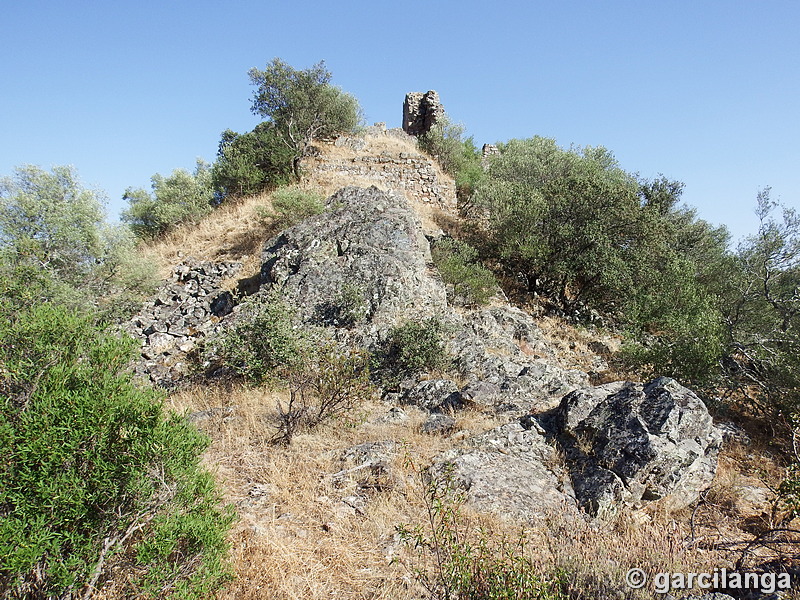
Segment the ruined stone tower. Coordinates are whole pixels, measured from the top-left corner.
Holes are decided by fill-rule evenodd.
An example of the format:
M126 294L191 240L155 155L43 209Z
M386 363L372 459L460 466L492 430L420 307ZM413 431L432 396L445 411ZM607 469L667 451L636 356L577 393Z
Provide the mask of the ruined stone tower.
M425 93L415 92L408 93L405 98L403 109L403 120L402 128L408 135L418 136L428 132L432 126L443 118L444 114L444 109L439 99L438 93L432 90Z

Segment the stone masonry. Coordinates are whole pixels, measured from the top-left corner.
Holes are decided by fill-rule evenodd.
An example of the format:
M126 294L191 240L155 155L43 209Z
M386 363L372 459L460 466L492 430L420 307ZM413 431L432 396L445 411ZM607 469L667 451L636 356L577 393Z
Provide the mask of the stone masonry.
M323 153L319 156L307 159L305 164L317 174L329 173L345 177L348 181L367 186L375 185L383 189L392 189L405 194L410 200L434 205L453 212L456 208L456 192L454 184L450 178L443 176L432 159L418 152L413 151L415 140L398 129L387 130L378 126L368 127L362 137L340 137L334 143L336 147L349 149L353 155L345 157L335 155L329 156ZM410 143L407 151L393 150L385 150L376 154L369 151L368 147L370 140L380 141L381 137L407 139Z
M428 132L434 124L442 119L444 115L444 109L439 99L438 93L432 90L425 93L415 92L408 93L405 98L403 109L403 123L402 127L405 132L410 135L415 136L421 135Z

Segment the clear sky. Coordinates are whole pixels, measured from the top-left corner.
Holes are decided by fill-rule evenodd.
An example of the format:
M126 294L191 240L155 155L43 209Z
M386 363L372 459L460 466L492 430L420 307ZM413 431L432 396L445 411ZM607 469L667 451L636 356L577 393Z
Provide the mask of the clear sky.
M686 182L684 200L709 222L727 224L736 237L755 231L755 194L767 184L786 205L800 207L800 2L763 0L577 1L474 2L470 0L295 2L267 0L113 2L5 0L0 21L0 175L8 175L17 164L74 165L85 184L106 191L112 218L124 207L121 197L127 186L148 187L150 176L180 167L192 169L198 156L213 162L220 134L225 128L248 132L258 121L250 112L249 67L263 68L276 56L300 70L324 59L335 83L360 99L367 121L400 126L404 93L436 89L452 119L463 124L478 144L539 135L555 138L560 145L603 145L613 152L623 168L649 178L661 174Z

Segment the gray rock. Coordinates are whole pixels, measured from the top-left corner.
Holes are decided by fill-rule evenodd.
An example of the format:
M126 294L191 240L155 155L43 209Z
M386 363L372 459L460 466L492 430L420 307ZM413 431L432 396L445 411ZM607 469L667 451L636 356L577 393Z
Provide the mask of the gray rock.
M278 288L287 301L300 309L301 319L307 323L326 325L320 317L321 310L337 297L345 285L356 287L366 304L365 317L359 331L374 342L390 327L407 320L424 318L443 312L447 306L444 285L428 275L430 250L417 217L401 195L382 191L374 187L367 189L348 187L339 191L327 201L328 211L291 228L269 241L262 255L263 263L261 273L263 289Z
M428 434L434 434L445 435L453 432L455 428L456 420L451 416L439 413L435 413L430 415L421 427L421 432Z
M408 415L400 407L393 407L384 415L383 415L376 420L377 423L398 425L407 423L409 419Z
M437 458L431 469L432 476L451 478L454 485L464 490L470 503L478 509L527 521L533 521L551 514L570 513L577 516L577 508L568 478L559 462L557 453L536 430L525 430L519 423L510 423L469 439L461 447L444 453Z
M407 391L403 398L403 403L408 404L415 405L426 410L431 411L455 410L463 407L463 402L457 385L450 380L443 379L423 380Z
M691 391L669 378L659 378L646 385L620 382L574 391L563 398L556 417L559 442L564 450L576 495L582 506L592 515L603 517L615 513L622 504L637 505L644 501L662 500L672 508L684 507L696 500L700 492L709 486L716 470L717 457L721 444L721 433L715 428L703 402Z

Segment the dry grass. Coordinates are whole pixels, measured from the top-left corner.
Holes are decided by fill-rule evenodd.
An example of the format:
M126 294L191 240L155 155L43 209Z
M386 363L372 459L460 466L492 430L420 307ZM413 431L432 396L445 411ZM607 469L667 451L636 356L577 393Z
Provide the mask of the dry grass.
M197 423L213 440L204 458L220 483L227 501L235 505L240 517L231 535L235 580L218 594L218 600L364 598L404 600L424 596L411 571L430 563L430 556L416 551L398 538L397 525L427 523L427 514L419 468L441 452L459 443L464 437L490 429L500 423L493 417L472 410L457 414L457 433L450 437L425 435L419 430L426 414L408 407L409 423L397 425L378 423L375 418L385 413L388 406L376 401L360 407L356 422L333 421L295 437L288 448L268 443L273 433L271 416L282 391L234 386L187 389L170 396L171 408L183 412L229 407ZM655 509L620 519L604 528L560 515L526 526L526 555L544 574L561 570L565 584L584 591L584 597L609 597L613 590L623 589L626 569L640 567L651 573L670 571L699 572L730 564L730 554L716 550L699 521L722 520L711 513L693 519L690 511L671 515ZM359 443L396 440L397 452L377 485L367 485L358 475L332 476L350 466L342 462L343 451ZM490 531L492 539L519 539L521 523L464 508L464 527L466 532ZM720 475L709 495L718 499L732 490L739 479L738 456L728 456L721 464ZM736 518L728 505L729 535L747 536L735 527Z

